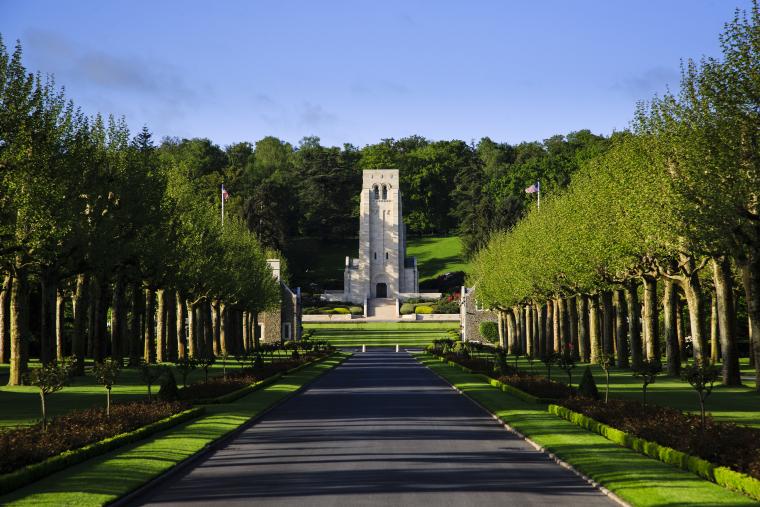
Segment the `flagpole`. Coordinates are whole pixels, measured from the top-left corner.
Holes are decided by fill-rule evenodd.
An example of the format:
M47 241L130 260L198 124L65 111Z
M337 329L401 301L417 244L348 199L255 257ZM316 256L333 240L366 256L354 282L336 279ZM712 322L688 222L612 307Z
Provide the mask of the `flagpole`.
M541 196L540 187L540 180L538 180L537 183L537 208L540 209L540 194Z
M221 188L221 222L222 228L224 225L224 200L225 202L224 195L224 186L222 183Z

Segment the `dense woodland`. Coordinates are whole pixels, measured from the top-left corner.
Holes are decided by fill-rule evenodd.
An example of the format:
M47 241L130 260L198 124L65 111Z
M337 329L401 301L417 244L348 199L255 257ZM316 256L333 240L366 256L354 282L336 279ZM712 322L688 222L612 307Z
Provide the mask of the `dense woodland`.
M749 336L749 358L754 360L760 390L760 96L760 13L756 2L748 15L738 13L721 36L722 57L684 62L679 90L640 104L629 130L613 135L607 150L595 157L585 159L566 190L549 192L539 208L533 206L513 229L495 234L476 258L473 280L477 282L479 301L499 311L501 332L512 351L537 356L565 352L593 362L614 354L618 366L639 369L643 363L665 360L667 371L674 376L689 357L702 364L722 360L724 385L740 385L738 336ZM737 308L746 306L746 317L738 318Z

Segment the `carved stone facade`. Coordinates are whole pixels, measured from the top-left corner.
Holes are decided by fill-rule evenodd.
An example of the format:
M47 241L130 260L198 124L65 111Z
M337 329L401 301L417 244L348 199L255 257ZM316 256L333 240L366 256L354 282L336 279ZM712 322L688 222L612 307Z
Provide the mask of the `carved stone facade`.
M263 343L277 343L290 340L300 340L302 328L302 309L300 288L296 288L294 293L281 279L280 259L269 259L267 260L275 278L280 286L280 304L278 308L258 314L258 335Z
M406 229L403 221L401 193L399 187L399 171L395 169L363 170L363 182L360 199L360 218L359 257L355 259L346 258L343 300L361 304L367 299L376 298L397 298L404 293L418 293L419 282L416 258L406 258Z

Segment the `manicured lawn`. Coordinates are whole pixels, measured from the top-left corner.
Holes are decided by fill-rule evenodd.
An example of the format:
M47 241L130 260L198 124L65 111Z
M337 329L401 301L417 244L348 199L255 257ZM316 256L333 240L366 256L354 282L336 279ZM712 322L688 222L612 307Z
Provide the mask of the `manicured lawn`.
M745 387L725 387L717 385L705 404L707 409L716 419L730 421L751 426L760 427L760 394L750 387L754 384L745 383ZM695 412L699 410L697 394L690 385L677 378L669 377L662 375L657 378L655 383L648 387L647 402L673 407L683 411ZM613 368L610 372L610 396L615 397L642 400L642 385L640 379L633 376L631 370ZM605 373L599 366L591 365L592 372L600 393L604 395L605 385ZM567 382L567 375L555 365L552 369L552 379ZM586 364L578 364L573 371L573 384L577 386ZM533 361L533 372L545 376L547 372L543 362ZM529 363L522 357L517 364L522 371L530 371ZM509 364L514 364L514 358L509 356Z
M300 286L304 290L309 291L309 284L314 283L323 288L339 290L343 288L343 276L346 255L354 258L358 257L358 238L349 238L322 242L313 238L296 238L289 241L285 248L292 286ZM462 247L460 238L456 236L445 237L407 237L407 256L417 256L420 281L433 278L443 273L455 271L468 271L469 266L464 260L461 253Z
M548 413L543 405L528 404L487 384L475 375L462 372L459 368L451 367L429 356L417 356L420 361L516 429L606 487L631 504L637 506L691 505L697 506L730 505L734 506L757 505L753 500L704 480L691 473L678 469L619 446L604 438Z
M208 444L233 430L339 363L340 359L334 357L284 377L275 384L230 403L208 407L206 415L165 432L145 441L131 445L65 470L0 498L0 505L56 506L61 505L94 506L111 502L135 489L201 450Z
M363 345L392 347L398 344L403 347L424 347L434 340L445 336L447 329L458 329L457 323L425 322L391 323L384 322L372 323L347 323L304 323L304 329L314 331L313 339L326 339L335 347L359 347Z
M0 427L31 424L37 422L40 415L40 402L38 388L31 386L11 386L3 385L0 390ZM104 387L97 383L93 375L89 373L83 377L74 377L69 386L58 392L48 396L48 413L53 416L78 408L88 408L98 405L105 405L106 396ZM147 397L147 386L140 377L139 369L124 368L120 373L116 384L112 390L113 402L133 401ZM223 360L219 357L216 362L209 370L209 376L218 376L223 374ZM195 369L189 375L187 384L204 379L203 369ZM227 371L237 370L241 366L232 358L227 358ZM0 381L6 384L8 365L1 365L0 375L6 374ZM174 369L174 373L178 386L182 386L181 375ZM158 392L160 386L153 386L152 390L154 395ZM93 363L87 362L88 367ZM36 361L32 366L36 366Z

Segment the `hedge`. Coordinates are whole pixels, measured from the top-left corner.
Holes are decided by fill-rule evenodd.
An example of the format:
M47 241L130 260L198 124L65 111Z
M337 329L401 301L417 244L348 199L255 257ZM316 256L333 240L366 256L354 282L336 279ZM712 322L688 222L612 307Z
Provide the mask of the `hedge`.
M549 412L590 431L597 433L618 444L669 464L694 473L703 478L727 488L747 495L760 501L760 480L745 474L721 466L717 466L705 460L650 441L645 440L597 421L583 414L571 410L562 406L551 404L548 408Z
M0 496L59 471L105 453L122 446L139 440L202 415L206 411L202 406L184 411L129 432L120 434L94 443L53 456L45 460L6 474L0 475Z
M352 306L348 308L350 309L349 310L352 315L363 315L365 310L361 307L357 306Z
M434 308L430 306L426 305L417 305L414 310L415 314L430 314L434 313Z
M415 310L416 304L412 303L403 303L400 307L399 311L401 315L411 314L415 312Z

